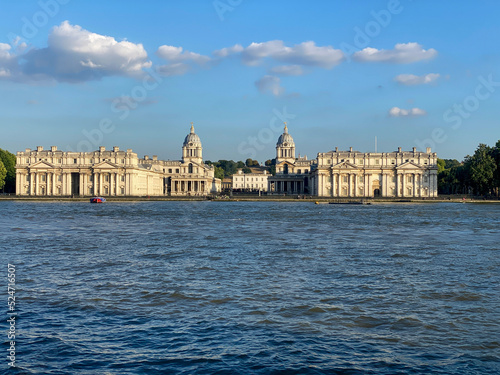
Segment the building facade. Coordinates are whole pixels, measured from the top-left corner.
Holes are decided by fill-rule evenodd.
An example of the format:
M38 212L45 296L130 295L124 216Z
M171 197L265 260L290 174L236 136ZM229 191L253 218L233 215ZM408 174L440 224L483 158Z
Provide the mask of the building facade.
M259 191L266 192L268 188L268 175L266 171L262 173L243 173L241 169L237 173L232 176L232 188L235 189L244 190Z
M417 151L415 147L410 151L403 151L399 147L397 151L386 153L362 153L351 148L347 151L337 150L318 154L316 160L307 160L307 158L295 158L295 145L285 123L284 133L279 137L276 148L276 175L269 178L269 192L281 194L307 194L324 197L437 197L437 155L427 148L425 152Z
M53 145L49 151L40 146L35 150L27 149L23 152L17 152L16 171L16 194L22 196L92 196L96 195L109 196L203 196L221 191L221 180L214 177L214 168L203 163L201 141L191 124L191 131L185 138L182 148L182 159L174 161L163 161L154 156L141 159L130 148L123 152L117 147L107 151L103 146L92 152L63 152Z

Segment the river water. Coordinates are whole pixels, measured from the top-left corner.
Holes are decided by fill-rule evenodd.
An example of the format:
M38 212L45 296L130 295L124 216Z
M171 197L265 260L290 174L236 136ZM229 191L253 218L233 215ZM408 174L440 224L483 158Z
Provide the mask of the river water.
M450 204L315 205L311 203L244 202L134 202L105 204L4 201L0 203L0 217L3 281L7 285L7 263L16 265L16 369L7 369L7 319L3 319L1 373L18 374L432 374L500 374L500 204ZM6 286L2 286L3 306L7 312Z

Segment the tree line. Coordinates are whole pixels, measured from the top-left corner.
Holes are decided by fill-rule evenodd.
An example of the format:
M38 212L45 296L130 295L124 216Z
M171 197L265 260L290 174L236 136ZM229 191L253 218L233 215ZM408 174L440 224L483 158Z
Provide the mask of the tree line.
M438 159L438 194L468 194L485 196L492 195L498 196L500 188L500 139L495 146L491 147L485 144L479 144L473 156L467 155L462 162L452 159Z
M16 173L15 169L16 161L16 156L8 151L4 150L0 148L0 191L4 193L15 193L16 187Z
M236 174L238 169L242 169L243 173L252 173L251 167L260 167L260 163L256 160L249 158L245 162L241 161L236 162L232 160L220 160L216 162L213 162L209 160L205 161L206 164L214 166L215 170L215 177L221 179L225 178L230 177L234 174Z

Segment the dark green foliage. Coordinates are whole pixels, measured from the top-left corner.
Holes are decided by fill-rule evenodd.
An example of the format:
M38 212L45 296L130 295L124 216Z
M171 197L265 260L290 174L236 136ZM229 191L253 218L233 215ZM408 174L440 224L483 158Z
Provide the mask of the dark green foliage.
M441 194L466 194L487 195L492 194L498 196L500 185L500 140L494 147L490 147L484 144L480 144L472 156L467 155L462 163L451 159L438 159L438 192Z
M4 187L5 183L5 178L7 174L7 171L5 167L4 166L3 162L0 159L0 189L2 189Z
M245 163L246 166L249 167L256 167L260 166L259 162L256 160L254 160L250 158L248 158Z
M15 169L16 161L16 156L6 150L0 149L0 160L3 164L6 170L6 175L4 180L5 182L5 186L3 186L3 191L9 193L15 193L16 185L16 173Z

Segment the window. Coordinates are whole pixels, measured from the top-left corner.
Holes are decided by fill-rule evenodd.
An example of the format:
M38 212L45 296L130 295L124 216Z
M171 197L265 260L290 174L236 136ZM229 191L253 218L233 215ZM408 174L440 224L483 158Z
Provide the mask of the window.
M120 190L120 191L123 196L125 192L123 186Z
M121 181L124 182L125 181L125 177L123 174L121 177Z
M423 182L427 183L428 181L428 176L424 176L423 178Z
M108 189L106 186L104 189L105 196L106 195L110 194L108 193Z
M346 183L348 182L348 176L343 176L343 182Z
M193 172L193 165L191 162L188 166L188 173L192 174Z
M392 166L393 165L395 165L395 161L393 158L391 161Z
M90 175L89 177L89 181L92 182L93 180L93 175Z
M172 173L172 169L170 169L172 168L168 169L168 173L172 174L170 173Z
M413 182L412 176L408 175L410 176L407 176L407 183L412 183L412 180Z
M77 159L75 159L73 160L74 164L77 164Z
M424 160L424 164L427 165L428 163L428 161L426 160Z
M298 172L296 173L301 174L301 169L298 169Z
M358 179L358 181L359 183L363 183L363 176L359 176Z
M109 180L109 176L107 173L105 176L105 182L108 182Z
M121 163L124 164L125 164L125 159L121 159Z
M62 175L58 175L58 181L61 182L62 180Z
M44 182L46 181L46 176L45 175L41 175L41 181Z
M177 167L176 171L177 175L179 173L179 169Z
M26 175L26 181L30 182L28 181L30 181L30 176L28 175Z
M376 165L379 165L380 164L380 160L378 159L376 159L375 162Z

